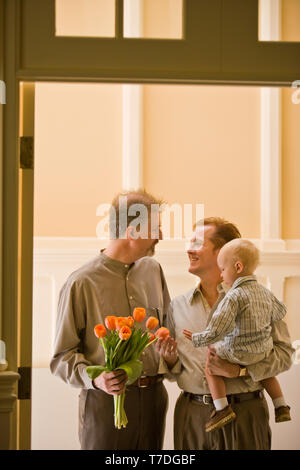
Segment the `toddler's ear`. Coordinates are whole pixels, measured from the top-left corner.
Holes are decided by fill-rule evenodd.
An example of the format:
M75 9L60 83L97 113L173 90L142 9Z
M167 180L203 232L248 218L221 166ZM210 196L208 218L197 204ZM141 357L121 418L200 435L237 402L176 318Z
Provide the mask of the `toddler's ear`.
M235 267L236 271L238 274L242 272L244 268L243 263L241 261L237 261L235 264Z

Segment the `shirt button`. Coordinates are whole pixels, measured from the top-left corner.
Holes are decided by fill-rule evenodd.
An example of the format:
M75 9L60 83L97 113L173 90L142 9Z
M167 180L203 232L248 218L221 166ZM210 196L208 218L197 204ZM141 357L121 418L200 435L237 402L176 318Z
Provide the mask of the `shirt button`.
M129 299L132 300L133 298L133 296L130 296Z
M128 268L128 266L129 265L125 264L125 268Z
M128 282L129 278L129 277L126 278Z

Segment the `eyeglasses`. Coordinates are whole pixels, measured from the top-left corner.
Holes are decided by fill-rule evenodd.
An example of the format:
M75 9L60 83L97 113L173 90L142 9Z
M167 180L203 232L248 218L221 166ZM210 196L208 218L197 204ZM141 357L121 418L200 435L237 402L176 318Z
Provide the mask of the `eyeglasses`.
M195 251L200 250L203 245L203 239L196 239L195 241L191 240L186 243L185 246L186 251Z

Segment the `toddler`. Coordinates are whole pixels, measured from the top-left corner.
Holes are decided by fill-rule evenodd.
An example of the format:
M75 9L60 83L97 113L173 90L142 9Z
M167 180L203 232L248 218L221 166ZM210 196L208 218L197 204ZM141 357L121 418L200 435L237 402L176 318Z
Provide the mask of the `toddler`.
M258 362L266 358L272 349L273 343L271 334L272 322L281 320L286 315L286 307L267 289L258 283L253 273L259 262L259 252L253 243L247 240L238 238L229 242L222 247L219 253L217 262L220 269L222 278L231 288L216 309L207 328L203 332L193 333L188 330L183 330L185 337L193 342L195 347L203 347L218 342L216 349L218 356L231 362L244 366ZM218 428L234 420L236 416L227 400L224 377L212 375L206 372L207 381L213 400L215 408L206 427L206 433ZM285 402L279 383L275 377L260 381L272 399L275 409L275 422L290 421L290 408Z

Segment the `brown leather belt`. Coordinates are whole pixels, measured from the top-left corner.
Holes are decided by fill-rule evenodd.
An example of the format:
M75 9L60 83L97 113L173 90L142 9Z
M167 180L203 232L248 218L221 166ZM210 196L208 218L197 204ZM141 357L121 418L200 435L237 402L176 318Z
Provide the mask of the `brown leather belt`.
M235 394L227 395L228 402L231 403L240 403L244 401L258 398L262 399L264 395L262 391L258 390L257 391L244 393ZM183 392L184 396L188 396L190 399L206 405L212 404L213 403L213 399L211 395L207 394L202 395L194 394L187 392Z
M142 375L133 383L129 386L136 386L140 388L144 388L149 387L163 380L163 375L149 376L144 376Z

